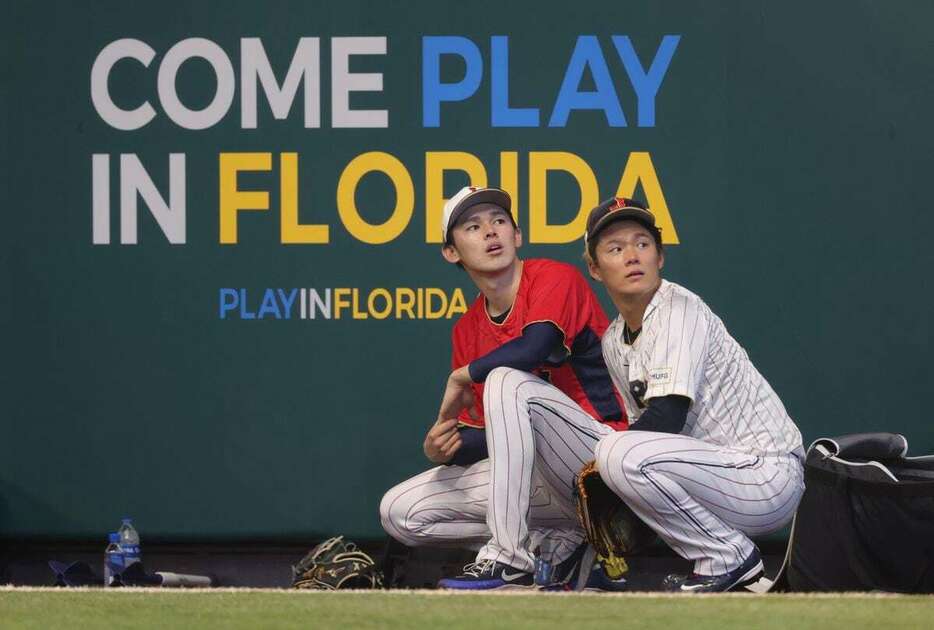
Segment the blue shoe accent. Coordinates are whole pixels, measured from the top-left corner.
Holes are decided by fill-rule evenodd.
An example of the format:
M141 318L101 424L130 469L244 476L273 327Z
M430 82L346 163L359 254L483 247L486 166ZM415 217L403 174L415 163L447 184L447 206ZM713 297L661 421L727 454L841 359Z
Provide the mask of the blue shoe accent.
M576 549L570 557L556 567L553 581L546 585L541 585L543 591L583 591L618 592L627 590L628 584L624 577L614 581L606 573L604 566L598 561L592 547L585 543Z
M754 548L749 557L736 569L725 574L714 576L709 576L694 574L685 576L669 575L664 582L665 590L677 592L725 592L739 588L758 580L764 574L764 568L758 548Z
M578 591L601 592L622 592L628 590L628 584L626 579L622 578L615 580L610 578L607 574L602 564L598 562L593 567L588 573L585 581L582 586L578 580L561 583L554 583L544 587L540 590L547 591Z
M465 566L463 574L457 577L439 580L438 587L442 589L473 590L514 589L534 587L533 574L515 569L511 566L489 560L483 560Z
M620 592L628 590L628 584L626 578L613 579L608 576L602 564L598 562L594 566L583 589L587 591L610 592Z
M577 547L569 557L555 567L547 581L541 581L540 576L536 576L536 584L544 590L573 590L577 584L583 570L589 571L593 559L586 554L590 546L585 542ZM582 569L582 563L587 563L587 567Z

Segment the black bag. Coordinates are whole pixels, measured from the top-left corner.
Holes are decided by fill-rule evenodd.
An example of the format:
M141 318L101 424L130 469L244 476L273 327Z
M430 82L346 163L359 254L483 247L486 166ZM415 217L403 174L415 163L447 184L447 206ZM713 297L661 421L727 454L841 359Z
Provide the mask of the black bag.
M794 519L785 562L773 588L800 592L821 591L890 591L908 593L934 593L934 456L907 457L907 439L899 434L871 433L816 440L809 449L805 463L805 491Z

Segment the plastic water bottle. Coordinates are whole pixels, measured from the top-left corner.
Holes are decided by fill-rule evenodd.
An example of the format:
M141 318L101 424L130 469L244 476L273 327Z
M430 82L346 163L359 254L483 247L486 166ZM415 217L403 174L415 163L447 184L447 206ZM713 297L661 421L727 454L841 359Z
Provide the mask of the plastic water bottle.
M534 551L534 582L537 586L546 587L553 585L555 578L555 567L542 556L539 546Z
M141 561L140 536L133 526L131 518L123 518L121 526L118 531L119 537L119 543L123 557L123 568L124 570L134 563Z
M114 576L122 574L124 567L124 559L122 550L119 543L120 539L120 534L116 532L109 533L109 543L105 551L104 574L104 586L107 587L113 586Z

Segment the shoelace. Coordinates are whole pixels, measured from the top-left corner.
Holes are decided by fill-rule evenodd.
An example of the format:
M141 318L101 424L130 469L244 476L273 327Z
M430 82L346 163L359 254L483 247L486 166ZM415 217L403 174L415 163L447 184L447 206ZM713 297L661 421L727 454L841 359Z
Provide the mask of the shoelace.
M491 572L495 561L487 559L485 560L477 561L464 566L463 571L463 575L469 575L474 577L478 577L484 573Z

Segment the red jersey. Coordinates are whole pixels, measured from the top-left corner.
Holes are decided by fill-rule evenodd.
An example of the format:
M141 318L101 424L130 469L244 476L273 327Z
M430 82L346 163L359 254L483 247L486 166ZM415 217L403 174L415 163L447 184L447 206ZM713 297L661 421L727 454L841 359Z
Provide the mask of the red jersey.
M621 430L628 426L621 397L613 385L603 358L601 338L608 325L608 320L588 283L576 268L566 263L545 259L524 260L517 296L506 318L501 324L493 323L486 309L484 295L480 295L455 325L452 334L452 368L457 369L522 335L523 328L533 323L551 322L563 333L563 349L558 349L532 372L560 389L595 419ZM476 400L475 411L479 419L472 419L466 409L460 413L459 420L465 425L481 428L485 426L482 401L484 384L473 383Z

